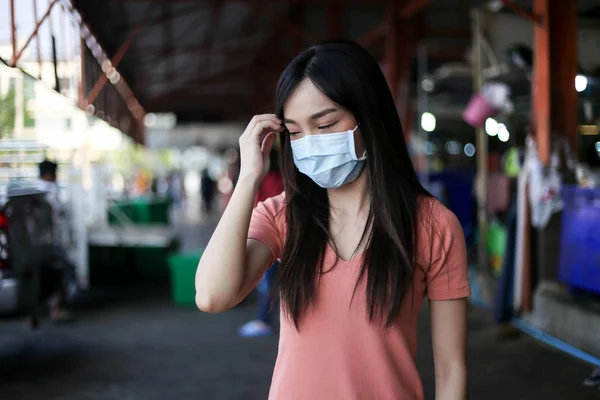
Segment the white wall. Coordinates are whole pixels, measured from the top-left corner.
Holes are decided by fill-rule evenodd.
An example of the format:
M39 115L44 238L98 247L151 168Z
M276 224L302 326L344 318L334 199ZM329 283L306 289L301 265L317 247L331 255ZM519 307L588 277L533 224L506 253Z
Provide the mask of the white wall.
M220 123L218 124L197 124L181 125L169 130L163 130L148 128L146 135L146 145L150 148L168 148L173 147L183 149L199 145L215 150L224 147L237 147L239 137L243 132L245 128L244 124L230 123Z

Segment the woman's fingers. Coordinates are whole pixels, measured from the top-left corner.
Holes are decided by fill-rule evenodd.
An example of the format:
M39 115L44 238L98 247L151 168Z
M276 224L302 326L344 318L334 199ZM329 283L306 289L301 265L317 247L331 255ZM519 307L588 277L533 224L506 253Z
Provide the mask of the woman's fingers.
M270 152L276 137L275 133L280 132L284 129L281 121L274 114L264 114L253 117L246 129L239 139L241 164L240 167L240 174L253 179L261 179L264 169L268 164L268 157L266 160L264 155Z
M257 115L253 117L244 133L248 135L256 134L258 133L256 130L257 126L265 127L266 126L271 126L273 130L277 130L277 129L281 128L282 121L273 114L263 114L261 115Z
M249 137L255 137L258 141L259 145L261 143L266 133L273 132L281 132L283 128L280 124L271 120L265 120L257 122L257 123L252 130Z
M271 150L276 139L276 135L275 132L271 132L266 135L266 136L263 141L261 147L261 151L263 155L264 156L268 156Z

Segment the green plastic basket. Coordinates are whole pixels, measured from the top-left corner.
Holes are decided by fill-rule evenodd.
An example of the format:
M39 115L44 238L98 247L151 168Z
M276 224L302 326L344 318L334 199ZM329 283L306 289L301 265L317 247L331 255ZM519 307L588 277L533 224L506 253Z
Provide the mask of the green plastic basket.
M165 199L147 199L141 198L139 199L125 200L117 201L114 205L110 206L109 210L117 209L136 225L158 225L160 224L169 225L169 202ZM119 225L118 219L109 211L109 223L112 225Z
M195 304L195 275L197 266L204 250L196 252L184 253L171 256L168 260L171 276L171 294L173 302L178 305L185 306L190 306Z
M164 200L155 200L148 205L149 221L153 224L164 224L169 225L169 205L168 201Z

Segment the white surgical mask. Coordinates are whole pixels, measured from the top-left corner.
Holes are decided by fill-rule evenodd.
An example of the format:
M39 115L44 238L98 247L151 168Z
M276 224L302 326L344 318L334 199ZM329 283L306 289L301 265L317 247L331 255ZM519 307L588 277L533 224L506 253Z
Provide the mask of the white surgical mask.
M355 127L353 130L338 133L307 135L302 138L290 141L295 164L299 171L312 179L315 183L324 188L337 188L355 180L360 175L366 159L366 153L359 158L356 154L354 138Z

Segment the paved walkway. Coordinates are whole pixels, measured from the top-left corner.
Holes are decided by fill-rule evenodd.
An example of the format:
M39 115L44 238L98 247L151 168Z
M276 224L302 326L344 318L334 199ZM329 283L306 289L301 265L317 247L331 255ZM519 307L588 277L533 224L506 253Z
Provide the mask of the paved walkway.
M277 337L242 339L236 336L236 329L255 314L253 307L245 305L220 315L207 315L193 309L177 308L170 304L167 286L93 295L85 304L85 312L77 323L69 326L43 325L41 330L31 333L22 321L0 319L0 400L157 400L172 399L185 400L243 400L266 399L277 348ZM501 342L496 339L496 329L484 312L472 308L469 314L469 390L471 399L502 400L510 399L579 400L600 398L599 390L582 387L582 381L592 371L590 367L524 336ZM420 344L418 362L428 399L433 399L434 378L428 321L425 312L419 327ZM205 240L213 224L199 225L193 222L179 228L194 236L184 241L191 248L200 235Z
M104 294L88 303L87 311L80 321L70 326L53 326L46 324L39 332L29 333L22 321L0 321L0 398L7 400L137 400L191 399L214 400L236 399L245 400L266 399L277 348L277 338L240 339L236 335L236 329L253 315L253 307L244 306L220 315L206 315L191 309L174 308L169 302L166 288L138 290L134 293ZM469 383L471 399L501 400L514 399L575 400L600 398L599 390L582 387L581 382L590 371L590 367L544 346L525 336L502 343L495 339L496 330L483 312L473 309L469 315ZM428 324L425 317L419 327L420 343L418 363L429 400L433 399L432 392L434 381Z

